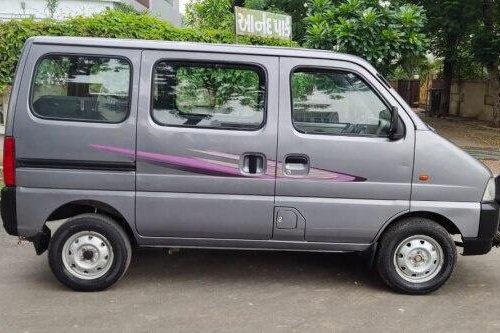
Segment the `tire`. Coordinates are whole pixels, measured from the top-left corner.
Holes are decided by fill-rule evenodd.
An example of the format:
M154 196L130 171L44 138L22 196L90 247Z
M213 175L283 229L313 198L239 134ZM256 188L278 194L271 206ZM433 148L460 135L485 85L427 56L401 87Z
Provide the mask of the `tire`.
M455 244L449 233L439 224L426 218L412 217L403 220L388 228L381 237L375 263L379 274L386 284L394 290L401 293L418 295L430 293L440 288L450 277L455 267L457 259L457 252Z
M70 288L77 291L99 291L108 288L120 279L125 273L131 261L132 250L129 238L121 226L111 218L97 214L90 213L79 215L71 218L65 223L60 226L52 237L49 244L48 258L50 267L53 273L60 282Z

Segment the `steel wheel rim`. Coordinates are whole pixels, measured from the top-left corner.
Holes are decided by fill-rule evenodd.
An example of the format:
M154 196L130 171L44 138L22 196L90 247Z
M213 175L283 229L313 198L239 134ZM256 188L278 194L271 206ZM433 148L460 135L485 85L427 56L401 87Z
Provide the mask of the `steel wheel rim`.
M439 274L444 264L444 253L440 244L434 238L424 235L414 235L400 242L396 248L393 257L393 261L398 275L405 280L412 283L423 283L431 280Z
M96 279L106 274L110 269L112 265L114 256L112 247L108 239L101 234L93 231L81 231L73 235L67 239L63 246L62 258L64 266L69 273L74 276L81 279L88 280Z

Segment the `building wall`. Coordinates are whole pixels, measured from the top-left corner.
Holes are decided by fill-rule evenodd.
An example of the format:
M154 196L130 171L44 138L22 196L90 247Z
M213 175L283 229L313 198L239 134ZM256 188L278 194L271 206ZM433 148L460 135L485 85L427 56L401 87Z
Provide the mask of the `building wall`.
M81 15L90 15L101 12L107 8L113 8L115 4L120 2L132 5L136 10L141 11L147 10L153 15L157 17L168 21L177 26L181 26L181 16L179 10L179 0L60 0L55 12L53 18L58 19L63 19L74 16ZM39 19L46 18L50 16L46 6L46 0L0 0L0 20L7 20L15 18L32 17Z
M33 17L37 19L46 18L50 16L46 6L46 0L4 0L0 2L0 19L6 20L14 18L27 17ZM114 7L114 1L102 0L64 0L60 1L54 14L54 19L62 19L73 16L80 15L91 15L102 11L108 8Z
M492 121L492 115L493 109L492 100L489 96L488 91L488 83L485 81L466 81L459 83L452 84L450 104L450 114L465 117L488 121Z
M159 17L170 22L176 26L181 26L182 21L180 13L179 0L150 0L150 11L152 15Z

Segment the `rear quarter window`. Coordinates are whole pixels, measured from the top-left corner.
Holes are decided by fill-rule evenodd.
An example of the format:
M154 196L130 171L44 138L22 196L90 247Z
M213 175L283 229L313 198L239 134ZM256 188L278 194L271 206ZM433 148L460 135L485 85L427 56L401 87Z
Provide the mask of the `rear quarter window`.
M31 110L38 118L87 122L115 123L122 122L127 116L129 112L130 96L131 67L128 61L122 58L98 56L53 54L43 57L38 61L33 78L31 93Z

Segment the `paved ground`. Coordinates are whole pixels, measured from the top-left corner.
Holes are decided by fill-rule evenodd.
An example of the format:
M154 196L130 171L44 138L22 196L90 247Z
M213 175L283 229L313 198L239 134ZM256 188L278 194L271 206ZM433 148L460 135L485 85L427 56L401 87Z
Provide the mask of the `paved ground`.
M487 122L449 116L444 118L427 117L424 113L419 113L419 116L426 122L433 127L438 130L439 133L453 141L458 145L462 147L466 147L483 148L489 150L500 150L500 129L489 127Z
M500 249L481 257L460 257L457 269L449 282L436 293L426 296L405 296L396 294L387 289L373 273L366 271L362 259L353 255L188 250L169 256L162 250L142 250L135 252L131 267L122 281L107 291L98 293L79 293L70 291L59 284L51 274L45 255L37 258L30 244L17 244L16 239L7 236L2 229L0 238L0 332L62 332L71 329L77 332L144 332L148 331L181 332L353 332L361 331L378 332L497 332L500 328Z

